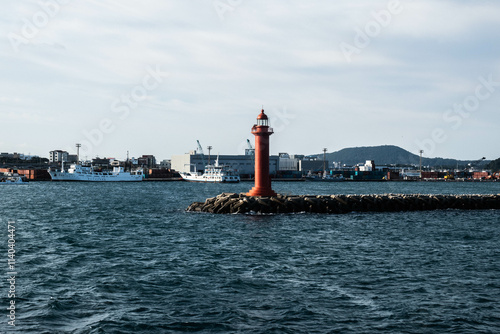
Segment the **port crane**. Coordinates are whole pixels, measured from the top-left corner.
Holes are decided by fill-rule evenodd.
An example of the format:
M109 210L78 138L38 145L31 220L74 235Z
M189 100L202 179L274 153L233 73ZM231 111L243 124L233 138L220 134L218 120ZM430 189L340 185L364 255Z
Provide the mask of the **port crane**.
M254 166L255 154L255 150L251 144L250 140L248 138L247 140L247 144L248 148L245 153L247 154L245 155L251 155L252 159L252 163Z
M250 140L248 138L247 140L247 144L248 148L247 151L247 155L251 155L253 156L255 152L255 150L251 144Z
M255 166L255 150L251 143L249 139L247 139L247 144L248 148L246 149L245 150L245 154L246 156L250 155L251 156L252 164L252 168L256 167Z
M202 161L204 167L205 165L204 154L203 149L198 139L197 141L197 147L198 145L197 152L199 154L201 154L201 157Z

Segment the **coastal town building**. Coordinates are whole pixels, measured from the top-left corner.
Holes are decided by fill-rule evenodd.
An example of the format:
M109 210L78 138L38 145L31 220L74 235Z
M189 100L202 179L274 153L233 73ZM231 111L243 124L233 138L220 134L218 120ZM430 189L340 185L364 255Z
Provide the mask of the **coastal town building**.
M66 161L68 160L68 153L67 151L59 150L54 150L49 152L49 161L50 163Z
M298 171L299 169L299 162L302 158L303 160L303 155L290 155L287 153L279 153L279 170L282 171Z
M152 168L156 167L156 159L154 155L142 155L142 156L138 158L138 164L143 167L150 168Z
M179 155L173 155L171 161L171 168L178 172L183 172L196 171L203 172L205 167L208 163L208 155L199 154L195 151L191 151L190 153ZM238 171L240 175L254 175L254 155L218 155L219 163L227 166ZM270 156L270 173L275 174L278 169L279 163L279 156ZM210 163L213 164L217 156L212 155L210 158Z
M160 162L160 168L171 169L171 160L169 159L165 159Z
M308 158L307 157L299 161L299 171L306 173L309 171L315 172L322 171L326 167L324 166L329 166L329 161L327 160Z
M10 159L29 160L39 158L39 156L35 155L27 155L15 152L13 153L3 152L1 153L0 154L0 159L2 158L6 159Z
M59 163L63 161L72 163L73 162L77 162L79 156L75 155L69 155L67 151L59 150L54 150L49 152L49 162L52 163Z

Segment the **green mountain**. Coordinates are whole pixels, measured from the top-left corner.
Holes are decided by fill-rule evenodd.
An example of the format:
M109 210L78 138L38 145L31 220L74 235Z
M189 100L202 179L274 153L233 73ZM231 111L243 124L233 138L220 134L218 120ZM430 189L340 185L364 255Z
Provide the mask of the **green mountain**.
M500 158L497 159L492 161L486 166L486 168L491 170L495 172L500 171Z
M359 163L363 163L367 160L374 160L376 165L394 165L405 166L410 165L419 166L420 156L397 146L391 145L384 145L382 146L361 147L345 148L336 152L326 154L327 161L333 161L352 166ZM422 165L425 166L449 168L456 168L458 163L459 168L465 168L469 163L476 166L480 165L484 166L486 161L468 161L445 158L430 158L422 157ZM323 159L323 154L315 154L319 159Z

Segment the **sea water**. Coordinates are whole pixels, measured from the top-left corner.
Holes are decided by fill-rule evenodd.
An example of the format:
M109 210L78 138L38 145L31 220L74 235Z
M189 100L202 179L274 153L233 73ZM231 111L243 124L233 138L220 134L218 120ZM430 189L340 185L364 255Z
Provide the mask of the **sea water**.
M447 210L427 212L320 214L247 215L218 215L184 212L191 202L204 200L224 192L244 192L252 187L252 183L226 184L197 184L181 182L97 183L34 182L27 185L0 188L0 225L3 244L0 332L27 333L346 333L498 333L500 326L500 216L499 210L469 211ZM345 182L335 183L275 182L272 187L281 194L372 194L377 193L500 194L500 183L480 182ZM10 239L15 240L15 298L9 297L11 271L7 265ZM11 323L9 308L14 300L15 323ZM15 226L15 235L9 235L8 225Z

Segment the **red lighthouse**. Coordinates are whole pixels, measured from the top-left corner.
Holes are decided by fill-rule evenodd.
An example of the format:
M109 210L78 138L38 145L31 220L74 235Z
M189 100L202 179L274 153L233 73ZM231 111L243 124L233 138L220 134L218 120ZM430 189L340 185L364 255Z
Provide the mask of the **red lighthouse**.
M273 134L273 129L269 127L269 120L263 109L257 118L257 123L253 126L251 131L255 136L255 186L246 194L249 196L276 196L277 194L271 189L271 180L269 170L269 136Z

